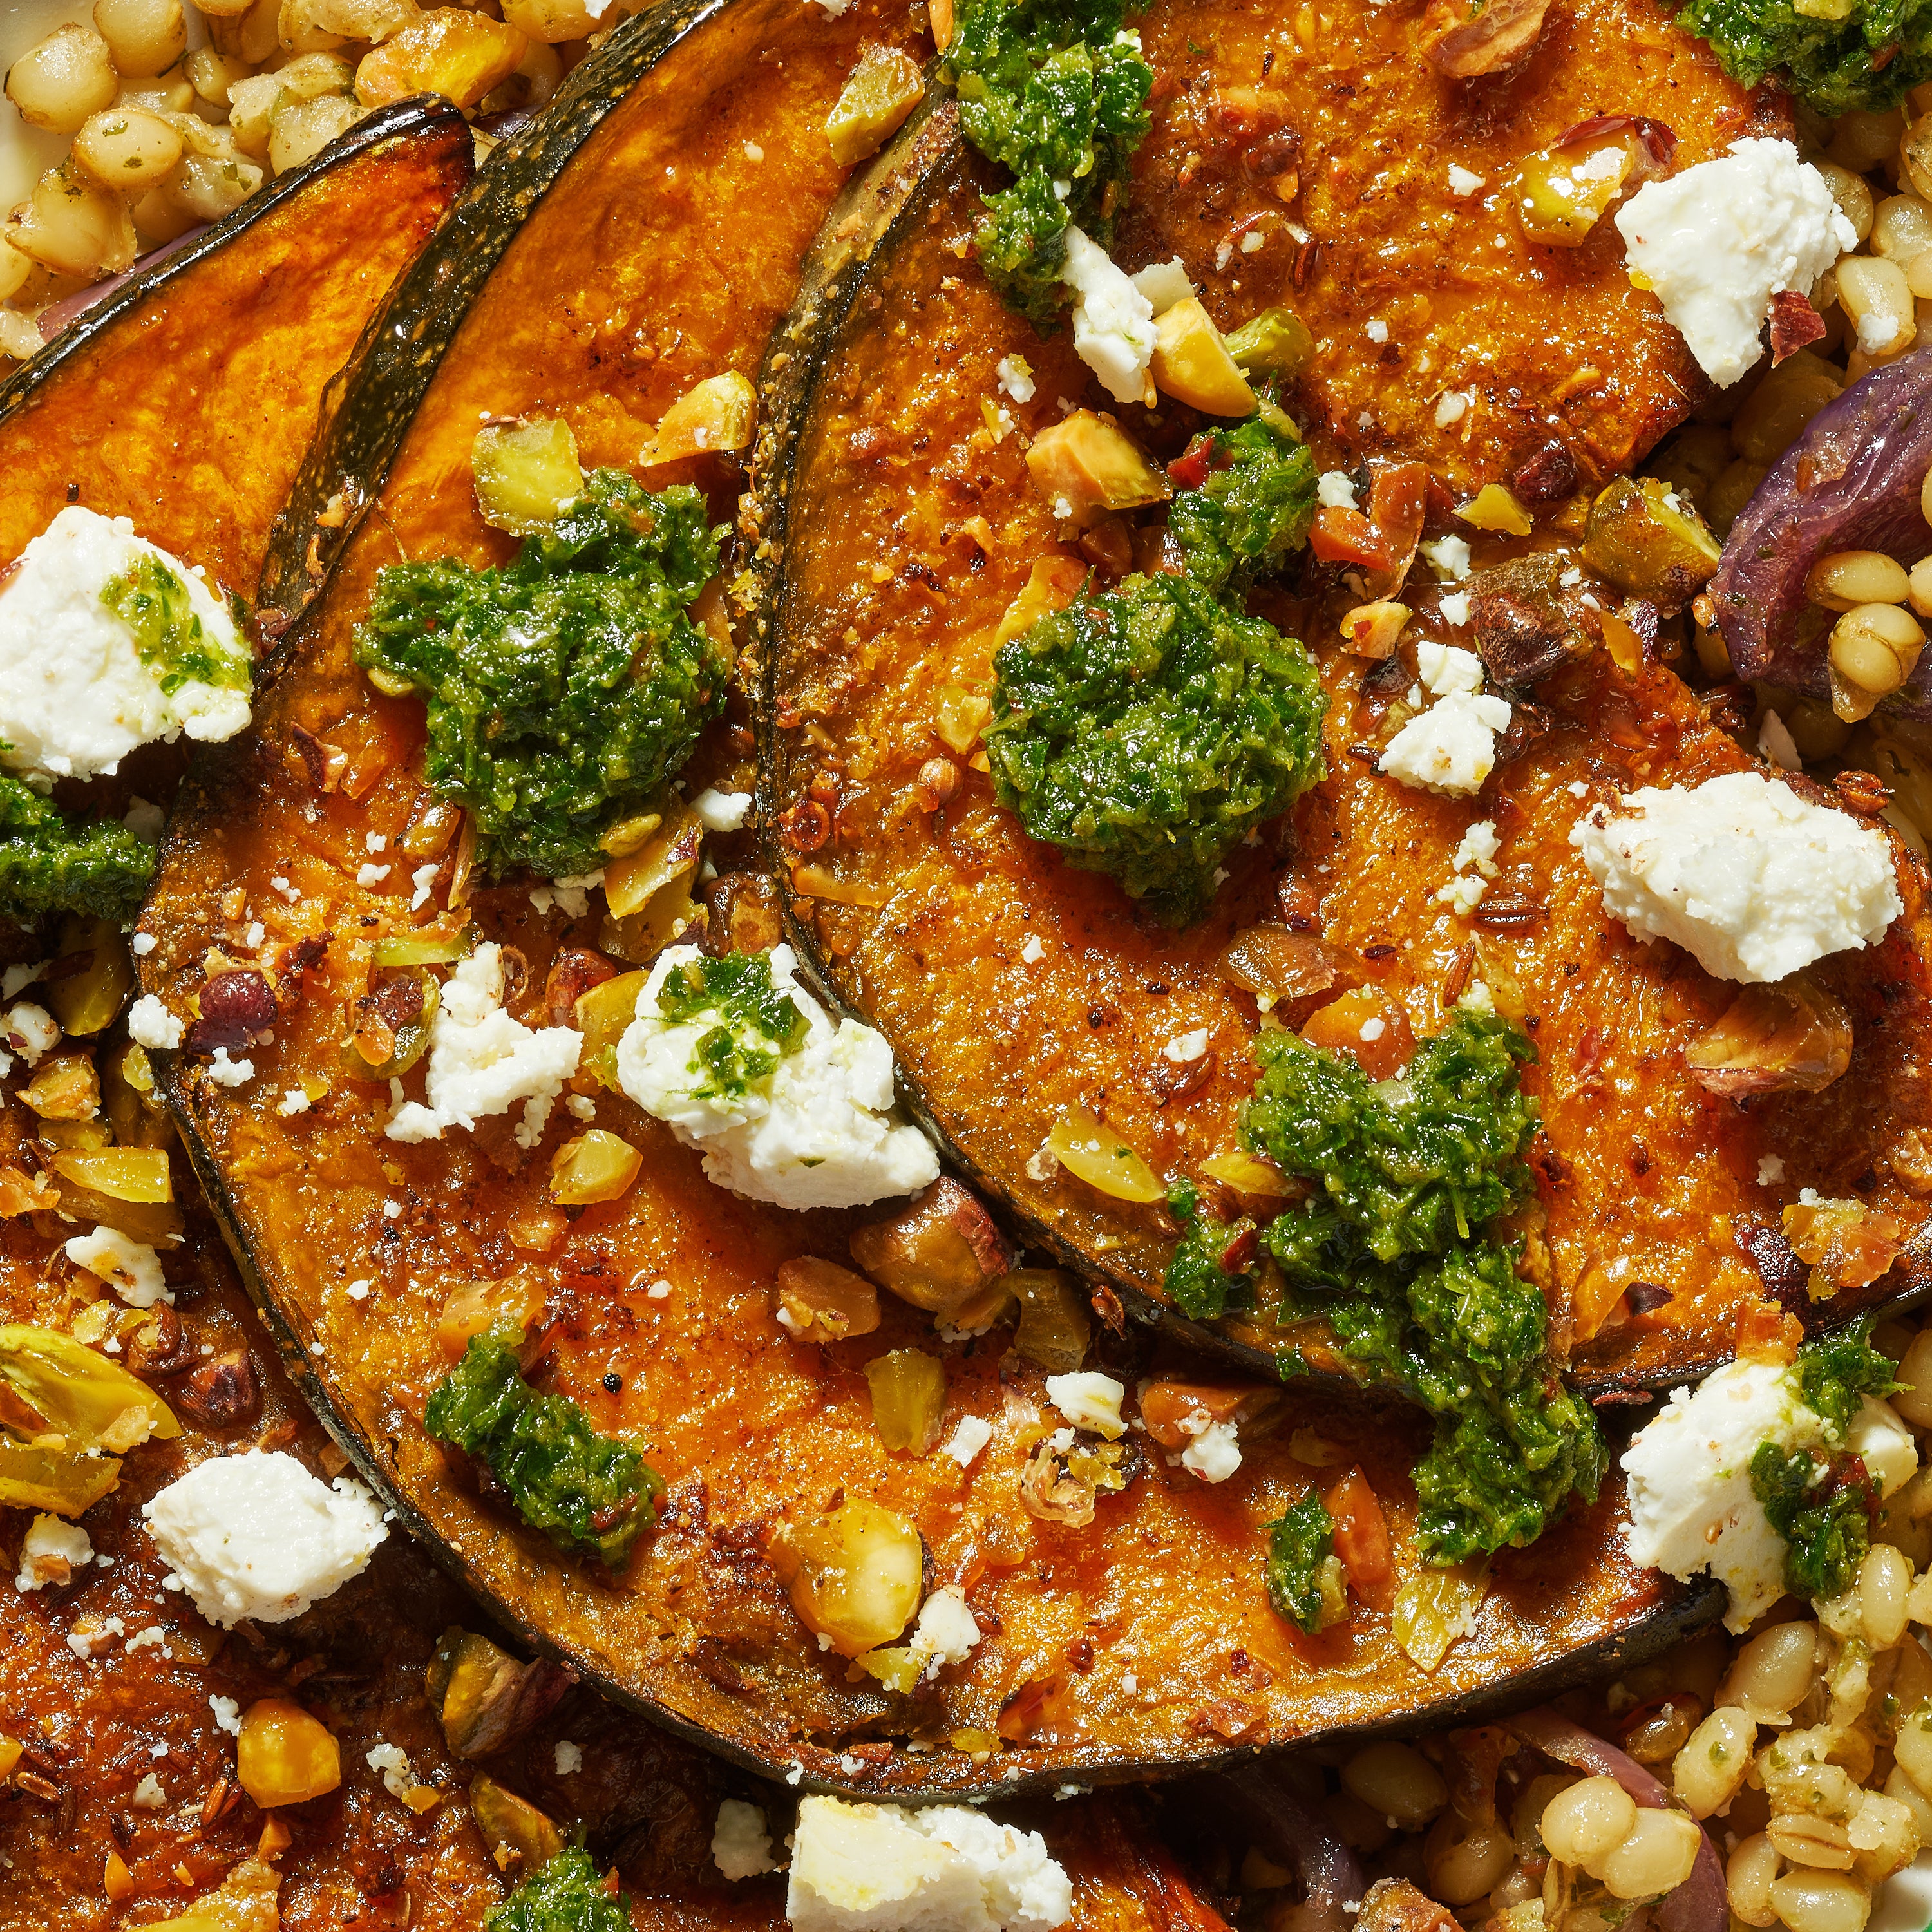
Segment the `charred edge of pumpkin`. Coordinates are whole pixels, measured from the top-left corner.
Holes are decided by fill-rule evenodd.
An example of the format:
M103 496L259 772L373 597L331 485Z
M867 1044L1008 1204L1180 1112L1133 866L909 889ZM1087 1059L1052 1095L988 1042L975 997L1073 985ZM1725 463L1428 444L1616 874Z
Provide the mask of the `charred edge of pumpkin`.
M1006 1750L981 1766L963 1755L896 1754L884 1770L869 1777L839 1774L840 1751L801 1742L751 1742L706 1725L608 1676L592 1655L526 1622L410 1498L353 1415L339 1405L316 1367L311 1342L288 1318L235 1208L221 1167L200 1127L194 1081L182 1054L157 1052L155 1059L186 1149L248 1294L269 1330L291 1382L355 1468L406 1531L527 1649L572 1669L593 1690L691 1743L766 1777L781 1778L802 1766L799 1789L808 1792L916 1802L998 1794L1004 1799L1043 1796L1076 1774L1101 1784L1141 1783L1243 1766L1310 1750L1489 1722L1658 1655L1722 1613L1726 1594L1720 1585L1666 1586L1666 1600L1612 1636L1567 1652L1505 1680L1367 1722L1325 1726L1262 1744L1227 1744L1182 1757L1124 1761L1098 1748L1074 1746L1044 1751ZM562 1563L540 1552L533 1561Z
M688 34L724 12L733 0L658 0L620 24L604 45L572 70L546 110L491 154L368 325L350 359L326 387L317 430L267 542L256 602L269 634L282 636L314 600L341 551L379 496L398 450L473 302L527 219L608 115ZM340 510L322 520L339 492Z
M754 686L758 741L757 800L764 862L774 883L785 931L810 987L835 1012L868 1022L870 1016L844 996L822 955L813 921L801 911L777 832L781 803L790 790L790 747L777 722L782 661L791 610L784 566L794 475L823 373L848 341L856 304L910 229L951 186L953 171L974 165L950 91L933 83L914 116L866 172L850 184L827 216L803 266L800 293L768 349L759 374L760 424L743 535L752 550L737 596L748 642L742 675ZM1024 1246L1047 1251L1083 1276L1106 1284L1137 1323L1162 1328L1194 1348L1272 1381L1277 1372L1275 1355L1184 1315L1139 1282L1076 1246L1020 1204L966 1153L896 1065L899 1100L961 1177L989 1197ZM1317 1386L1352 1391L1364 1386L1356 1376L1315 1369L1309 1378Z
M258 223L277 212L314 181L384 148L428 137L444 136L462 158L465 174L473 145L467 123L459 109L441 97L418 97L387 106L365 117L307 161L251 196L199 236L146 270L133 274L114 292L84 312L0 386L0 424L32 400L41 387L75 358L89 353L122 320Z

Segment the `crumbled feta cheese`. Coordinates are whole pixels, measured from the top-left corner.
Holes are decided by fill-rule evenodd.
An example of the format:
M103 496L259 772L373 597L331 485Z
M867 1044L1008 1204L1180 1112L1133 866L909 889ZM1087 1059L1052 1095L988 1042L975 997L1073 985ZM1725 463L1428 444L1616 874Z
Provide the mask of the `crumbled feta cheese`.
M1453 162L1448 168L1448 181L1451 192L1459 198L1466 198L1486 185L1486 177L1475 173Z
M933 1591L923 1604L909 1645L916 1657L926 1659L923 1675L934 1679L943 1666L964 1663L982 1635L960 1586L946 1584Z
M144 1504L142 1512L155 1542L208 1621L225 1628L245 1618L273 1623L295 1617L359 1574L388 1534L379 1504L364 1487L345 1476L326 1486L291 1454L253 1450L203 1460Z
M1492 695L1454 692L1404 725L1384 750L1378 769L1406 784L1445 795L1466 796L1479 790L1495 765L1495 735L1508 726L1512 712L1507 701Z
M1042 943L1036 934L1029 934L1020 950L1020 957L1022 962L1028 964L1037 964L1045 956L1046 950Z
M166 1284L160 1258L153 1246L134 1240L117 1230L98 1226L91 1234L73 1237L64 1246L68 1259L112 1286L131 1307L146 1309L160 1301L171 1304L175 1298Z
M1466 917L1472 916L1479 907L1489 888L1489 880L1477 874L1457 874L1438 890L1434 896L1436 903L1449 905L1458 915Z
M410 907L412 911L421 908L431 897L435 882L440 870L440 862L432 860L416 868L410 874L413 892Z
M1690 788L1645 788L1623 796L1624 817L1599 806L1578 820L1570 838L1603 890L1606 908L1640 938L1666 938L1682 946L1713 976L1748 982L1778 980L1830 954L1877 943L1903 910L1886 836L1838 810L1803 800L1786 784L1755 772L1737 772Z
M1448 429L1463 418L1472 402L1472 392L1447 392L1439 398L1434 414L1435 425L1439 429Z
M1461 582L1471 575L1471 551L1467 539L1453 534L1420 544L1421 553L1442 580Z
M560 908L566 918L574 920L586 918L589 911L589 892L601 886L604 875L601 869L588 874L557 877L548 885L532 889L529 894L530 903L540 914L547 914L554 908Z
M387 864L379 866L371 862L364 862L359 867L356 876L356 883L358 886L365 889L370 889L386 880L393 868Z
M388 842L388 835L371 830L365 833L364 840L365 851L372 855L379 854L386 850Z
M584 1760L582 1749L572 1740L557 1740L554 1746L553 1759L555 1773L560 1777L573 1775L581 1770Z
M938 1158L924 1134L896 1118L892 1052L881 1034L848 1017L836 1022L794 977L795 958L789 946L778 946L768 956L773 986L788 994L807 1024L805 1035L767 1073L736 1093L715 1092L697 1042L723 1018L716 1009L676 1024L660 1016L657 997L668 974L699 959L697 947L673 946L660 956L638 1000L638 1016L623 1035L616 1052L620 1081L625 1094L704 1154L706 1175L734 1192L790 1208L852 1206L916 1191L938 1177Z
M1470 620L1470 596L1466 592L1456 592L1442 596L1438 602L1438 610L1445 622L1455 627L1466 626Z
M155 1810L164 1808L167 1801L165 1791L156 1774L150 1772L142 1778L130 1796L129 1802L134 1808Z
M1258 252L1265 244L1265 236L1259 229L1252 229L1243 235L1239 245L1240 251L1246 255ZM1383 338L1374 336L1373 329L1378 325L1370 324L1371 339L1378 340Z
M970 1467L991 1439L993 1432L992 1425L981 1417L969 1415L962 1418L941 1452L955 1460L962 1468Z
M692 809L706 831L719 835L735 832L744 826L752 803L752 794L748 792L726 792L709 788L692 800Z
M1111 1441L1124 1435L1126 1426L1120 1415L1120 1404L1125 1392L1124 1385L1117 1379L1098 1372L1083 1371L1048 1377L1046 1385L1047 1396L1072 1425L1102 1434Z
M1736 1360L1714 1372L1695 1389L1678 1388L1661 1412L1637 1433L1621 1461L1628 1477L1630 1518L1624 1537L1633 1560L1685 1580L1706 1568L1730 1592L1726 1628L1741 1632L1784 1594L1785 1546L1752 1490L1749 1463L1760 1444L1772 1441L1790 1454L1830 1441L1824 1418L1802 1402L1789 1370L1779 1364ZM1918 1460L1912 1438L1888 1408L1867 1396L1847 1432L1846 1446L1868 1442L1884 1471L1867 1466L1885 1496L1910 1478Z
M45 1008L30 1001L18 1001L10 1007L0 1022L0 1036L14 1052L20 1054L30 1069L62 1039L60 1028Z
M1388 330L1386 322L1380 318L1372 318L1365 325L1365 332L1370 343L1378 345L1386 343L1388 337Z
M1487 878L1496 875L1496 859L1500 849L1500 839L1493 821L1484 820L1473 824L1467 829L1452 860L1454 868L1460 872L1473 868Z
M218 1730L238 1738L242 1729L240 1706L236 1700L216 1694L210 1694L208 1702Z
M50 1514L35 1515L22 1543L16 1586L22 1593L36 1592L49 1586L62 1587L70 1582L74 1572L86 1566L94 1556L90 1538L84 1528Z
M1000 1824L968 1807L933 1806L915 1809L807 1796L800 1804L785 1909L794 1932L1054 1932L1072 1916L1072 1883L1040 1835Z
M1788 727L1776 710L1768 709L1761 723L1757 742L1760 755L1775 768L1790 772L1802 772L1803 760Z
M233 1059L225 1046L217 1046L206 1071L207 1078L218 1085L232 1089L245 1084L254 1078L255 1069L251 1059Z
M313 1104L305 1091L298 1087L284 1089L278 1104L277 1112L283 1118L290 1118L310 1111Z
M1150 387L1148 370L1157 339L1150 302L1078 225L1069 225L1061 279L1076 292L1072 312L1072 346L1116 401L1125 404L1148 400Z
M179 1046L183 1034L183 1022L172 1013L157 996L148 994L136 1000L126 1015L129 1037L136 1044L148 1049L173 1049Z
M1172 307L1194 295L1193 286L1181 260L1178 256L1167 262L1153 263L1138 272L1130 278L1135 287L1148 301L1156 319Z
M1174 1064L1186 1064L1201 1058L1206 1051L1210 1030L1204 1027L1169 1039L1161 1048L1162 1057Z
M1242 1462L1236 1424L1232 1420L1215 1421L1202 1410L1184 1420L1179 1426L1193 1438L1181 1452L1180 1465L1210 1484L1222 1483L1235 1473Z
M524 1113L514 1134L518 1145L532 1148L539 1140L556 1098L578 1066L582 1036L572 1028L528 1028L502 1007L503 977L500 946L488 942L458 965L446 983L431 1028L426 1104L410 1102L399 1107L386 1128L386 1137L410 1144L438 1138L451 1126L472 1129L480 1117L505 1114L520 1101Z
M1422 683L1434 696L1444 697L1456 692L1475 693L1483 689L1486 675L1482 660L1477 654L1457 646L1424 640L1417 645L1418 670Z
M0 1000L13 1000L25 986L40 978L51 962L44 961L21 963L7 967L0 974Z
M164 1657L172 1660L172 1653L167 1644L166 1630L160 1624L151 1624L135 1633L128 1639L124 1647L124 1655L151 1648L159 1650Z
M1029 364L1023 356L1004 356L995 368L998 388L1017 404L1023 405L1030 401L1037 391Z
M1354 484L1348 473L1336 470L1322 472L1318 477L1317 491L1318 502L1323 506L1334 508L1355 508L1357 500Z
M416 1786L406 1753L399 1747L387 1742L380 1742L365 1754L365 1762L370 1769L380 1773L384 1785L392 1796L400 1801Z
M1856 235L1820 174L1801 160L1796 148L1787 140L1744 139L1732 142L1727 154L1644 184L1615 216L1632 274L1642 276L1704 371L1720 388L1738 380L1760 354L1760 334L1774 293L1789 290L1808 296L1823 272L1857 245Z
M761 1875L779 1868L773 1858L764 1811L746 1802L728 1798L720 1802L711 1847L713 1861L725 1879L736 1881Z
M166 814L161 806L137 796L132 800L122 820L127 828L148 844L158 844L165 826ZM137 953L152 948L154 942L151 936L142 935L148 938L148 947L144 950L137 938L133 949Z
M358 1301L368 1299L373 1286L373 1281L367 1278L351 1281L347 1286L345 1292L350 1299Z
M134 533L132 523L70 505L28 544L0 588L0 764L19 772L85 778L116 770L123 756L143 744L187 736L201 742L229 739L248 724L253 660L226 608L196 574ZM231 684L189 679L170 693L164 689L178 631L172 622L154 664L144 662L134 629L103 600L112 585L142 565L158 567L185 604L182 614L198 633L179 642L221 663Z
M1784 1180L1786 1174L1785 1163L1780 1157L1774 1154L1766 1154L1760 1158L1756 1175L1757 1184L1765 1186L1778 1186Z

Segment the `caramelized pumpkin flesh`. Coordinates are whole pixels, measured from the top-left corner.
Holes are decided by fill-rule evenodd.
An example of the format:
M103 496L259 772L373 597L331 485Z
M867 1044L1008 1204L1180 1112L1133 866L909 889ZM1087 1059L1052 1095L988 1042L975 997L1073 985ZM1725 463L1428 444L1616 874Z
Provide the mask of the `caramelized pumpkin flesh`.
M454 339L369 514L298 626L253 739L198 769L146 917L145 986L176 1008L208 997L213 953L269 965L308 939L297 988L283 974L272 1038L250 1039L250 1082L225 1087L186 1054L169 1074L183 1136L306 1390L340 1425L366 1471L507 1619L613 1691L765 1770L880 1794L1012 1790L1079 1771L1173 1766L1426 1710L1462 1709L1499 1678L1582 1670L1626 1637L1663 1638L1702 1606L1627 1564L1614 1485L1543 1544L1468 1579L1470 1634L1434 1648L1398 1622L1400 1592L1306 1640L1269 1603L1265 1526L1359 1462L1386 1518L1396 1576L1420 1575L1408 1473L1424 1425L1306 1396L1251 1428L1238 1471L1214 1486L1143 1436L1074 1432L1035 1367L1011 1354L1010 1294L952 1336L896 1296L838 1299L838 1321L780 1323L784 1292L849 1273L856 1216L768 1209L723 1193L668 1132L597 1078L598 1048L534 1147L520 1146L506 1118L410 1144L385 1133L398 1101L368 1041L359 1076L342 1050L403 934L458 927L515 951L508 1006L525 1023L609 1025L598 945L626 935L526 880L487 885L420 777L421 705L374 692L350 657L376 568L402 556L500 559L508 540L478 518L470 449L482 417L543 414L568 423L584 468L634 464L656 424L701 380L753 368L791 295L812 225L840 181L823 124L866 44L897 30L864 0L832 22L788 0L734 0L667 48L530 215ZM610 1568L560 1553L424 1425L433 1394L499 1313L523 1333L522 1374L635 1450L664 1486L653 1521ZM586 1114L642 1156L626 1188L559 1196L556 1158ZM950 1586L978 1633L970 1644L920 1647L923 1603ZM739 482L734 464L699 456L652 476L698 482L722 511ZM1131 1389L1150 1360L1145 1336L1086 1357ZM688 770L692 793L734 770L728 718ZM1084 1323L1048 1323L1060 1363L1086 1354ZM465 948L425 945L406 970L437 971ZM423 1093L420 1064L397 1074L406 1100Z
M1882 946L1827 959L1806 977L1850 1018L1850 1050L1801 1079L1700 1065L1715 1052L1756 1052L1719 1028L1739 993L1669 944L1641 943L1612 917L1569 838L1580 814L1646 784L1689 784L1754 763L1668 667L1596 651L1540 683L1521 736L1477 799L1436 796L1376 770L1392 704L1412 682L1336 636L1332 607L1264 590L1258 607L1306 638L1327 688L1326 776L1286 817L1231 853L1205 916L1180 932L1162 926L1107 878L1072 868L998 802L977 734L991 715L1000 645L1107 560L1090 538L1076 551L1028 457L1088 381L1064 335L1040 340L959 261L985 187L978 164L956 152L935 165L871 261L842 328L830 332L783 481L786 566L776 592L767 724L773 852L796 940L844 1003L890 1040L909 1095L959 1162L1046 1243L1160 1312L1178 1230L1165 1198L1176 1182L1203 1188L1222 1221L1268 1213L1293 1189L1242 1142L1261 1025L1286 1024L1388 1078L1478 980L1535 1049L1522 1078L1544 1124L1528 1145L1534 1195L1506 1228L1549 1304L1552 1346L1588 1384L1680 1379L1729 1358L1738 1335L1790 1314L1820 1326L1919 1288L1926 1279L1913 1130L1928 1104L1928 928L1916 893ZM1835 1273L1790 1243L1782 1211L1805 1190L1864 1203L1888 1252ZM1217 1330L1238 1346L1336 1366L1320 1334L1228 1316ZM1484 820L1500 844L1474 916L1447 893L1461 841ZM981 406L1013 356L1033 369L1033 400L1001 398L1006 424ZM1164 457L1186 436L1133 412L1136 434ZM1521 540L1469 530L1484 559Z

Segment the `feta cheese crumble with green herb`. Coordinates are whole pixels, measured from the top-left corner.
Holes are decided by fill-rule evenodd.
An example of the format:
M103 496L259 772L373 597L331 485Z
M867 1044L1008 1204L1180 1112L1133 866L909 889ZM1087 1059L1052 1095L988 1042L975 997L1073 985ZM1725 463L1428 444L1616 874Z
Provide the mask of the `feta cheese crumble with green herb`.
M796 980L794 952L782 944L768 953L710 958L692 946L670 947L658 959L616 1052L620 1082L625 1094L704 1154L706 1175L731 1192L792 1209L853 1206L915 1192L938 1176L938 1156L924 1134L896 1118L892 1052L881 1034L850 1018L836 1022Z
M128 752L154 740L219 741L234 736L250 722L253 658L226 605L196 571L134 533L132 522L70 505L28 544L0 591L0 765L42 780L112 774Z
M1864 1548L1866 1501L1891 1496L1912 1475L1918 1460L1913 1438L1889 1406L1868 1390L1889 1386L1889 1364L1868 1347L1859 1324L1842 1334L1802 1348L1792 1365L1737 1360L1715 1372L1696 1388L1678 1388L1660 1414L1637 1433L1621 1461L1629 1481L1630 1520L1624 1536L1633 1560L1684 1580L1706 1570L1730 1592L1726 1628L1742 1632L1786 1592L1828 1598L1846 1588ZM1842 1492L1853 1514L1833 1505Z

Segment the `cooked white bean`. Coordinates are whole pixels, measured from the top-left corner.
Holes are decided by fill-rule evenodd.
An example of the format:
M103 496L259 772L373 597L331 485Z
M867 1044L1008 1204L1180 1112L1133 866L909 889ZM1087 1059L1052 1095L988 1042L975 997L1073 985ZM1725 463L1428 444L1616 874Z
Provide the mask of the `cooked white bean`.
M1552 1856L1565 1864L1586 1868L1622 1843L1635 1824L1637 1807L1616 1780L1606 1776L1586 1778L1556 1795L1544 1808L1540 1822L1540 1837Z
M1868 1889L1844 1874L1808 1870L1791 1873L1774 1881L1771 1886L1772 1902L1777 1914L1791 1932L1862 1932L1871 1907Z
M1904 269L1895 262L1881 256L1848 256L1840 259L1838 270L1840 303L1857 328L1857 348L1869 357L1885 357L1908 346L1916 331L1916 310Z
M1921 251L1932 246L1932 208L1916 194L1900 194L1877 204L1869 237L1873 251L1895 259L1903 266Z
M1487 1895L1514 1863L1514 1841L1499 1825L1474 1825L1452 1810L1445 1810L1435 1822L1424 1842L1424 1856L1430 1897L1453 1906L1466 1905Z
M1849 1870L1853 1861L1846 1826L1834 1820L1800 1812L1774 1816L1766 1827L1766 1837L1782 1858L1795 1865L1819 1869Z
M1906 602L1909 588L1908 572L1895 559L1882 552L1866 550L1837 551L1820 558L1807 575L1806 592L1811 602L1839 613L1867 604L1899 604Z
M1871 234L1876 205L1871 190L1862 176L1829 160L1821 160L1814 164L1840 208L1856 231L1860 244Z
M186 21L181 0L96 0L92 15L96 28L106 42L117 70L126 79L160 75L180 59L186 47Z
M1916 1428L1932 1428L1932 1329L1916 1337L1899 1365L1896 1378L1904 1385L1889 1398L1892 1407L1907 1424ZM1929 472L1922 496L1932 501L1932 472Z
M1587 1868L1618 1898L1632 1900L1656 1897L1673 1889L1688 1878L1704 1838L1700 1827L1685 1814L1672 1810L1640 1808L1634 1824L1622 1842Z
M125 269L134 260L135 242L133 226L122 200L88 181L76 167L66 164L41 178L29 201L10 214L4 234L14 248L58 273L92 280Z
M1788 1715L1810 1689L1816 1652L1816 1627L1808 1621L1773 1625L1744 1644L1718 1692L1719 1704L1741 1706L1749 1714Z
M326 94L291 105L272 117L268 155L275 173L280 175L308 160L356 122L364 112L353 99L341 94Z
M1732 1913L1747 1924L1760 1928L1771 1926L1777 1916L1771 1898L1771 1887L1778 1874L1780 1862L1777 1851L1763 1833L1757 1833L1742 1840L1731 1855L1726 1867L1726 1878Z
M6 74L5 92L24 118L32 125L69 135L78 132L89 116L112 104L118 84L107 44L94 28L71 23L62 27L16 61Z
M1696 1727L1674 1760L1672 1776L1674 1789L1695 1817L1703 1820L1720 1810L1738 1791L1750 1768L1757 1730L1755 1720L1734 1706L1720 1706Z
M1899 1641L1906 1627L1908 1595L1912 1583L1912 1566L1896 1547L1880 1543L1870 1548L1861 1566L1858 1588L1861 1618L1868 1641L1879 1652L1888 1649Z
M179 160L182 150L182 136L166 120L139 110L116 108L91 117L74 140L74 158L96 182L118 193L132 194L144 191L164 179Z
M1448 1802L1448 1786L1436 1766L1410 1744L1392 1741L1371 1744L1357 1753L1340 1771L1342 1785L1372 1809L1406 1829L1417 1829L1433 1820Z

